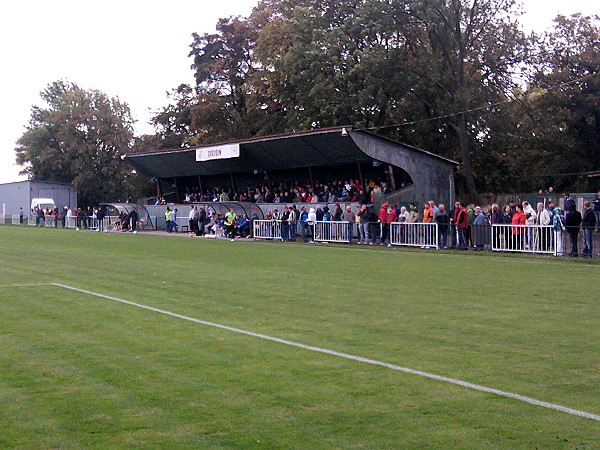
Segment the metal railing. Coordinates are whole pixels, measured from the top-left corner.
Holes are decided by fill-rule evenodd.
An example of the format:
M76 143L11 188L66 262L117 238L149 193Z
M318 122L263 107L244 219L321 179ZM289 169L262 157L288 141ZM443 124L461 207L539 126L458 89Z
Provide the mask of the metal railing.
M438 223L401 223L395 222L390 224L390 244L397 246L411 246L425 248L439 248Z
M282 240L282 220L253 220L253 234L254 238L259 239Z
M349 243L351 242L353 233L353 223L345 221L320 221L314 223L314 235L313 240L316 242L326 242Z
M555 231L553 225L525 225L493 224L491 227L491 247L493 251L521 252L528 253L557 254L557 242L560 243L558 247L562 247L562 236L560 232Z

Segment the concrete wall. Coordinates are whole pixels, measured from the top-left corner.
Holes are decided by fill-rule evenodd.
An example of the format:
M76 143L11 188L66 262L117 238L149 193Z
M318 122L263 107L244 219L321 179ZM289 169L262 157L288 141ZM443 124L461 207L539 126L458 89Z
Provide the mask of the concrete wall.
M60 209L65 206L72 208L77 208L77 194L74 187L67 184L38 181L23 181L11 183L0 184L0 216L3 212L6 217L19 214L19 209L23 208L25 216L29 215L32 198L52 198Z
M454 164L450 162L427 153L418 151L384 139L359 131L351 131L350 136L364 153L376 160L389 163L405 170L411 177L415 188L398 193L398 198L394 199L396 203L411 201L416 201L420 205L429 200L435 200L437 204L442 203L452 206L454 199Z

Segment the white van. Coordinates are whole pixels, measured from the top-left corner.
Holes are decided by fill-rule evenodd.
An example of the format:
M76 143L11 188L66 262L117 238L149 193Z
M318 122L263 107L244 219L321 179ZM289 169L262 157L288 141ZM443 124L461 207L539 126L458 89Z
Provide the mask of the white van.
M47 209L52 210L57 207L53 199L49 198L34 198L31 202L31 210L33 210L36 206L40 209L45 210Z

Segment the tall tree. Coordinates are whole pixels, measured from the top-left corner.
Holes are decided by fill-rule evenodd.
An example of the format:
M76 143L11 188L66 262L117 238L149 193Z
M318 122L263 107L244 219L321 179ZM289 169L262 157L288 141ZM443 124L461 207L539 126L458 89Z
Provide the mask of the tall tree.
M124 200L134 192L133 184L135 177L130 168L119 157L128 151L133 139L133 122L128 105L117 99L108 97L98 90L83 90L75 84L64 81L58 81L48 85L41 95L48 107L33 107L30 121L26 131L17 142L17 163L24 166L23 174L27 174L31 179L72 183L77 188L79 203L83 205L93 205L106 201Z
M412 94L424 108L428 117L445 117L443 123L451 131L458 151L455 156L460 160L469 197L475 200L477 192L474 165L481 135L486 130L485 117L480 108L504 101L514 88L513 71L526 59L527 51L526 41L515 20L516 4L514 0L419 0L406 2L406 8L399 13L409 15L414 25L422 33L415 33L419 38L412 47L414 58L399 61L398 72L407 74L406 79L413 84ZM468 114L472 109L478 109L476 114Z

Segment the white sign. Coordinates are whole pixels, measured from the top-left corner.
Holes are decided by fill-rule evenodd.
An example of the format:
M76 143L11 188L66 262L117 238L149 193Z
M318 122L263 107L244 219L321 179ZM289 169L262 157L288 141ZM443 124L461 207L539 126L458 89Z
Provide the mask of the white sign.
M235 144L229 144L217 146L201 148L196 150L196 161L206 161L220 159L225 159L239 157L240 155L240 144L239 143Z

